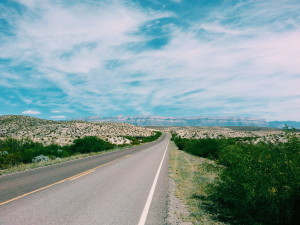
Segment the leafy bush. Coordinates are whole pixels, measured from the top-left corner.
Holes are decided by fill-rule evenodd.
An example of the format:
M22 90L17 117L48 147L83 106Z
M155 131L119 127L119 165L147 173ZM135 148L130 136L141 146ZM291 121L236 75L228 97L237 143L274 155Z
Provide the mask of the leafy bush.
M111 149L115 146L114 145L97 137L93 136L88 136L74 140L74 143L70 147L71 152L76 153L74 152L82 153L97 152L106 150Z
M185 150L187 152L195 155L212 159L216 159L218 157L218 153L220 149L220 144L218 140L216 139L201 139L197 140L194 140L189 143Z
M296 214L300 209L300 139L291 133L286 133L287 143L267 143L261 142L257 144L251 144L250 139L231 138L227 139L207 139L191 140L173 136L173 139L179 148L194 155L216 159L218 163L225 166L215 184L209 188L211 198L221 206L219 208L225 219L232 217L239 221L238 224L300 224L299 219Z
M9 154L1 155L0 156L0 169L4 169L9 167L12 166L13 166L19 163L21 159L20 154L16 153L7 153Z
M226 138L216 139L209 138L205 139L186 139L173 135L172 139L180 150L183 150L189 153L194 155L212 159L218 159L220 150L225 146L232 145L238 142L240 140L236 138L224 139Z
M290 139L288 143L279 143L275 144L265 143L260 143L256 145L250 144L241 144L228 147L221 151L219 162L228 166L221 174L217 183L211 189L212 197L229 210L230 214L249 220L249 217L263 224L291 224L296 214L296 204L299 208L300 192L300 143L299 139Z
M131 141L131 145L138 145L142 143L145 143L154 141L158 139L162 134L162 132L156 131L155 130L155 134L151 136L125 136L123 137Z
M56 157L62 158L67 157L72 155L72 154L69 149L71 147L67 146L64 146L64 147L54 144L50 144L52 145L45 146L45 154L50 155L48 156L52 156L52 158L58 158Z
M83 153L95 151L101 151L115 147L109 143L95 137L86 137L84 138L75 140L73 145L69 146L61 146L54 144L48 146L44 146L40 143L34 142L28 139L18 140L19 139L8 138L0 141L0 169L4 169L21 163L31 163L34 161L39 160L39 156L43 156L49 159L53 159L67 157L73 154L78 153Z

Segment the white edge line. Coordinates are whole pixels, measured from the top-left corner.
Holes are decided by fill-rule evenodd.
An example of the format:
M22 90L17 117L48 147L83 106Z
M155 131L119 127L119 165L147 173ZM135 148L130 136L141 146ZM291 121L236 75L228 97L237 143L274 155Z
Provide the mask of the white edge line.
M158 169L154 180L149 194L145 205L141 216L139 221L138 225L144 225L146 221L148 214L149 210L153 197L156 186L160 172L165 156L168 149L169 141L168 143L162 159Z

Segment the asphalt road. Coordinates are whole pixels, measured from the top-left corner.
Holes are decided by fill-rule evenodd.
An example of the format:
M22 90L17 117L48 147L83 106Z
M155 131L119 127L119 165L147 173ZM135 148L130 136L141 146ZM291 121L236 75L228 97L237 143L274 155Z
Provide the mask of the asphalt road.
M103 225L116 224L141 225L145 223L151 225L164 225L167 212L168 180L168 152L166 151L169 140L169 135L163 137L157 142L134 148L59 164L0 177L0 225L14 225L73 224Z

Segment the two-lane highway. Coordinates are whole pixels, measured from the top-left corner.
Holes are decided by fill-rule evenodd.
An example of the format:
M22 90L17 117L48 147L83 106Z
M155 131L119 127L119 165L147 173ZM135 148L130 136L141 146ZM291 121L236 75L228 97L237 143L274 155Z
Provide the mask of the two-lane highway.
M6 225L27 224L33 225L54 224L119 224L140 225L145 224L160 225L164 224L167 211L168 181L168 159L167 146L169 142L169 135L166 135L156 142L134 148L55 165L0 177L0 224Z

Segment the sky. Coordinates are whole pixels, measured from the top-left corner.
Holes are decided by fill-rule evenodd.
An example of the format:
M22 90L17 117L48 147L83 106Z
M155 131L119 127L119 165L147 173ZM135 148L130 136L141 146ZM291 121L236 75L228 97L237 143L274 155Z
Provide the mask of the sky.
M115 116L120 115L131 116L146 115L176 117L199 116L225 117L229 116L252 117L270 120L300 120L300 0L98 0L0 0L0 115L27 115L47 119L60 120L92 116Z

